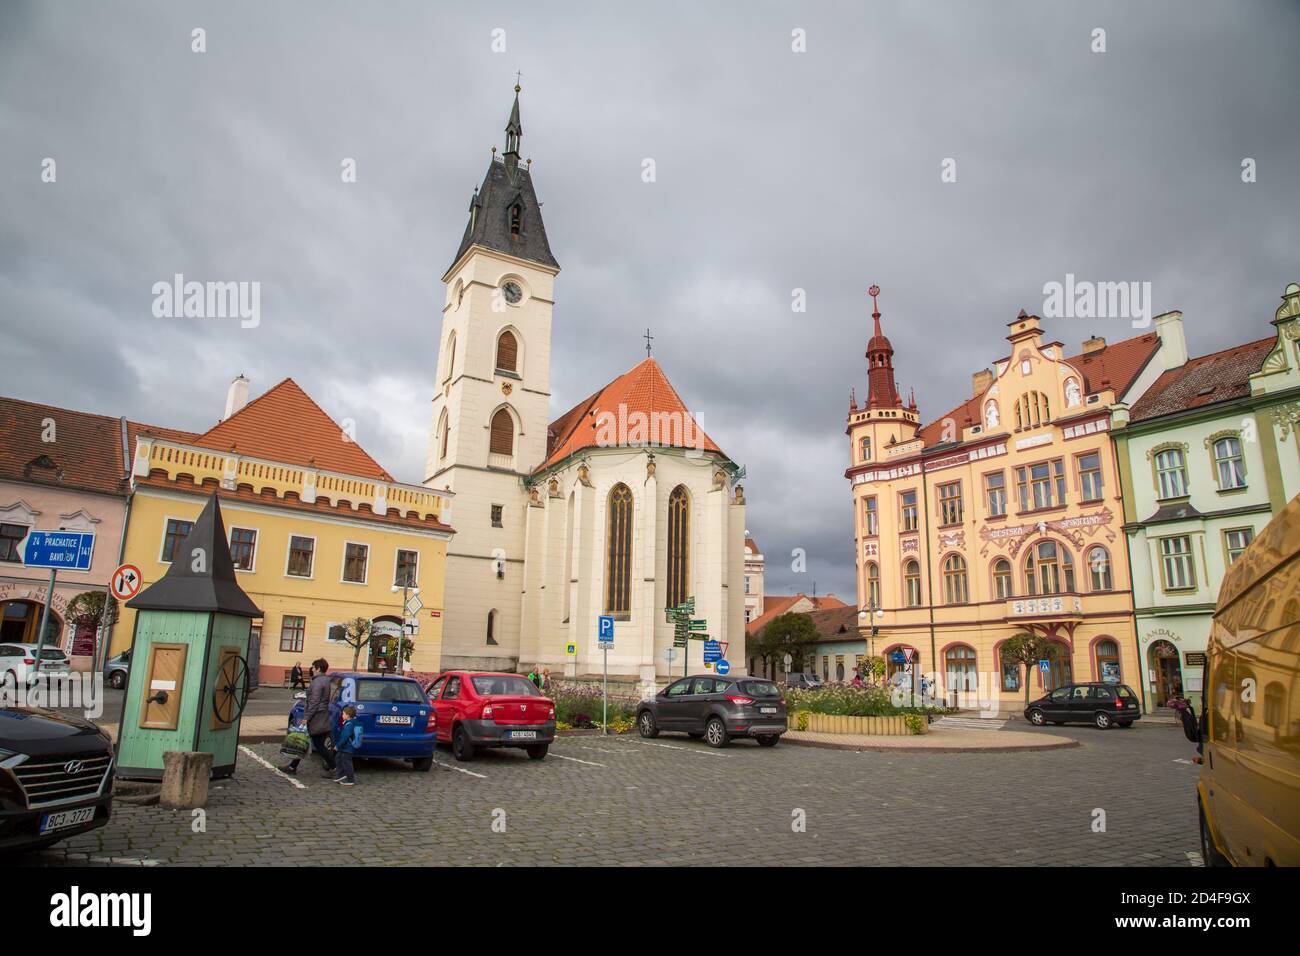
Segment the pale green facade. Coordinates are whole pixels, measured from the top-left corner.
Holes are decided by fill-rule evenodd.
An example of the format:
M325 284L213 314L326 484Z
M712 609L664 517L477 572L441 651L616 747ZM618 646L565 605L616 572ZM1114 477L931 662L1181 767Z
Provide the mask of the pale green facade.
M1200 699L1205 651L1219 587L1229 564L1291 498L1300 493L1300 315L1300 285L1289 285L1273 323L1277 341L1259 352L1264 356L1260 370L1249 376L1249 394L1198 407L1174 410L1140 421L1130 421L1126 407L1114 412L1111 432L1119 464L1145 709L1155 709L1179 688L1189 698ZM1181 461L1182 475L1173 474Z

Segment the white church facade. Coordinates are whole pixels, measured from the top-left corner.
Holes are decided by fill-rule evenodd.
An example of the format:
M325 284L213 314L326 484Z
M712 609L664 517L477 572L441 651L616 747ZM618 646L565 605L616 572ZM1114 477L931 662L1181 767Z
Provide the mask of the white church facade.
M603 667L596 622L602 614L615 618L615 641L608 658L610 675L636 679L644 689L683 670L683 650L669 661L674 629L664 610L691 597L710 637L721 641L734 673L743 673L745 503L739 468L700 428L654 358L647 358L553 421L549 419L551 322L558 264L550 251L529 169L519 158L521 128L517 87L502 156L495 156L471 203L465 235L443 281L446 287L425 485L455 492L454 536L447 554L442 667L522 671L545 666L556 676L598 675ZM702 644L689 642L690 671L702 671Z

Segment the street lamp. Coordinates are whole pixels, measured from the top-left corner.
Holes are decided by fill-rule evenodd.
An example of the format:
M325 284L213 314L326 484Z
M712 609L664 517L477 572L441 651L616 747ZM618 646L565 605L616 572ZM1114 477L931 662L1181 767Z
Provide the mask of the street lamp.
M858 613L858 618L861 626L865 626L866 622L873 616L877 619L883 618L884 614L884 610L876 605L874 600L870 604L860 609ZM873 656L872 640L877 634L878 626L873 623L868 638L868 655Z

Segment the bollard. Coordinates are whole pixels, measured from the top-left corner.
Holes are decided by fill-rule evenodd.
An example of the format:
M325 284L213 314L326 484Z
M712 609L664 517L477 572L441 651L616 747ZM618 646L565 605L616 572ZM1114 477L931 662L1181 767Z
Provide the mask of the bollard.
M163 754L164 766L160 799L160 806L175 809L192 809L205 807L213 763L213 754L204 752L168 751Z

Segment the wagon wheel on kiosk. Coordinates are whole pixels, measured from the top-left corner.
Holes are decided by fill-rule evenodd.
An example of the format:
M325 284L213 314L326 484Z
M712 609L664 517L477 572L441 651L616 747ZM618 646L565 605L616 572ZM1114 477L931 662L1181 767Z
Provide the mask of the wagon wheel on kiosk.
M245 658L238 655L230 655L223 660L218 670L214 685L213 710L215 718L220 722L227 725L234 723L239 717L246 703L248 692L248 672Z

